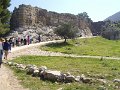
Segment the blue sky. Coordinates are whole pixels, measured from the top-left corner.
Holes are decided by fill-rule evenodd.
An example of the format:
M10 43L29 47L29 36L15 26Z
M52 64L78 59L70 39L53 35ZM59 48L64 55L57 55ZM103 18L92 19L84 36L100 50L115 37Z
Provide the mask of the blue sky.
M11 6L9 8L10 11L13 11L14 7L18 7L21 4L23 4L35 6L45 9L47 9L49 11L54 11L60 13L69 13L77 15L78 13L87 12L89 16L94 22L98 21L102 21L103 20L109 16L119 11L120 11L120 0L11 0Z

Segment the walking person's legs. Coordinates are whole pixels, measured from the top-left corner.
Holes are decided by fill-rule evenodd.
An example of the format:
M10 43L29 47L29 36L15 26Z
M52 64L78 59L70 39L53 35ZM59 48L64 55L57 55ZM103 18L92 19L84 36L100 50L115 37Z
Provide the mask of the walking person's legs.
M8 50L5 50L5 55L4 53L5 57L4 55L5 59L6 60L7 60L8 54Z

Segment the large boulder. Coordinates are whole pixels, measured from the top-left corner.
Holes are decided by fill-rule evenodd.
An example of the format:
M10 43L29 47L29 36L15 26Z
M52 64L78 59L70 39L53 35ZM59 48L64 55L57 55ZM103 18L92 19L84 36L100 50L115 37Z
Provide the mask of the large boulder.
M8 62L9 67L10 66L13 66L14 63L12 62Z
M44 76L41 78L45 79L55 82L56 80L57 82L60 76L61 78L61 72L59 71L46 70L44 71L43 71L42 75Z
M37 69L36 68L33 72L32 76L36 77L39 76L39 70Z
M25 70L26 68L26 66L22 64L16 64L16 68L20 69L21 70Z
M113 82L115 82L120 83L120 79L114 79Z
M75 79L76 82L80 82L81 80L80 81L81 77L80 76L76 76Z
M27 74L32 74L33 75L35 70L38 70L38 67L34 65L30 65L26 66L26 68Z
M67 76L65 78L65 82L67 83L74 82L75 81L75 77L72 75Z
M39 72L47 70L47 67L46 66L42 66L39 68Z

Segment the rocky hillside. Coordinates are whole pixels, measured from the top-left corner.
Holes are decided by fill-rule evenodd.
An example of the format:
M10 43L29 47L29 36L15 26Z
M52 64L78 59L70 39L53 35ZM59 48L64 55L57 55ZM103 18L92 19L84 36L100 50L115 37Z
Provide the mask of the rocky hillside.
M110 16L103 21L105 21L110 20L114 22L119 21L120 21L120 11L116 13L111 16Z
M47 9L42 9L37 7L33 7L29 5L25 5L23 4L18 7L20 8L15 8L12 15L10 22L11 26L11 30L13 30L13 32L9 35L13 36L24 37L28 35L32 37L37 38L39 33L41 36L43 41L55 39L60 37L56 36L55 35L53 32L54 28L55 28L62 23L66 23L70 22L71 23L76 27L78 28L80 32L79 33L80 35L85 36L90 36L92 35L91 31L92 27L91 22L89 22L85 19L81 18L83 17L78 17L78 15L75 15L67 13L58 13L50 11L45 10Z

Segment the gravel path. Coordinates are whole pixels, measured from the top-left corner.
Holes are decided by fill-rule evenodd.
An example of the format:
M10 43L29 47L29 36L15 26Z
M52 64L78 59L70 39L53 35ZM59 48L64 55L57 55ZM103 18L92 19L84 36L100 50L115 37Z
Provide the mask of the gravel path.
M73 57L77 57L90 58L96 58L101 59L101 58L105 59L109 59L120 60L120 58L118 57L109 57L95 56L86 56L82 55L82 56L71 54L66 54L58 52L44 51L41 50L37 47L32 47L25 49L21 49L21 50L10 53L9 58L11 59L24 55L30 55L43 56L62 56Z

